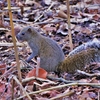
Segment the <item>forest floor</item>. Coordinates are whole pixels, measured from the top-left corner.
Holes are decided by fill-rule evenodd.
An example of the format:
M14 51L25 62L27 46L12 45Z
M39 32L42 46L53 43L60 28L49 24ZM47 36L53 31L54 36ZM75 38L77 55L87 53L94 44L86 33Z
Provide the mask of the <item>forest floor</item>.
M0 55L0 100L100 100L100 66L100 62L94 62L90 64L85 66L89 68L90 69L84 68L85 69L81 72L77 72L73 74L69 74L68 72L62 74L62 77L59 77L53 73L48 73L50 77L45 79L41 78L33 77L34 81L28 82L30 81L24 82L27 77L31 76L29 71L32 71L32 66L36 66L37 62L34 58L30 63L26 63L26 58L31 54L31 50L30 49L25 42L25 44L23 44L18 42L17 47L18 45L18 51L20 59L20 65L21 69L22 79L23 86L21 86L19 81L16 81L18 75L16 67L17 65L15 58L15 53L12 42L12 33L10 24L9 11L7 7L8 5L6 0L0 0ZM51 38L54 40L61 46L66 57L71 52L69 40L68 25L67 7L66 0L11 0L12 11L14 28L15 30L15 35L24 27L29 25L34 27L43 35ZM100 39L100 0L70 0L69 5L70 3L70 17L71 29L70 27L72 37L73 49L78 46L89 41L91 41L95 38ZM43 75L47 75L47 73L43 73L39 76ZM25 93L21 93L22 90ZM29 96L24 96L27 94ZM30 96L28 94L29 92ZM32 99L29 98L31 97Z

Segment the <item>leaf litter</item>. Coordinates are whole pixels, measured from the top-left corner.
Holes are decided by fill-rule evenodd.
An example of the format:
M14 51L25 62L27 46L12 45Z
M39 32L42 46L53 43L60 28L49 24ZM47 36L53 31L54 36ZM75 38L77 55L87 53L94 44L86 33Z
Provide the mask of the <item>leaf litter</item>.
M35 0L37 1L32 0L28 0L24 1L20 0L11 0L12 9L13 15L13 20L16 34L25 26L30 25L36 27L41 34L45 36L49 37L55 40L62 48L66 57L70 52L69 40L68 35L67 14L67 12L66 1L60 0ZM30 95L32 99L33 100L99 100L100 90L99 92L100 76L98 73L100 72L100 66L99 62L97 63L92 63L88 65L84 68L83 72L78 72L73 75L72 75L67 72L63 73L61 78L54 74L54 73L55 72L49 73L49 79L44 79L38 78L33 76L33 78L28 80L35 80L34 84L29 84L29 81L23 82L23 86ZM21 98L20 91L20 86L17 84L15 82L13 87L13 75L17 76L16 62L15 60L14 51L12 43L12 40L11 29L9 21L10 21L7 9L7 1L5 0L1 0L0 3L0 57L0 98L3 100L11 100L13 94L15 99ZM74 47L74 48L93 39L94 38L100 39L100 1L98 0L84 0L84 2L81 0L70 0L70 11L72 39ZM28 56L31 52L30 48L24 42L23 46L18 43L18 48L20 60L21 71L22 75L22 79L26 79L28 74L31 72L34 67L36 67L37 63L36 58L32 59L32 62L28 63L24 61ZM29 100L25 97L21 97L25 100ZM24 7L24 11L22 8L20 7ZM86 85L85 83L91 83ZM65 85L66 83L66 86L62 86ZM23 57L24 60L22 60ZM13 91L14 88L14 93Z

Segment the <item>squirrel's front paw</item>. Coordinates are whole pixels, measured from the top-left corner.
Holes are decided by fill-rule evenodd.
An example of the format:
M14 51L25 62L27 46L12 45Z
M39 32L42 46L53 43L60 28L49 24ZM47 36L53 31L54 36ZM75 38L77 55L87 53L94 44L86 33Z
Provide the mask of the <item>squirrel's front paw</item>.
M27 62L29 63L31 60L32 59L27 58L26 61Z

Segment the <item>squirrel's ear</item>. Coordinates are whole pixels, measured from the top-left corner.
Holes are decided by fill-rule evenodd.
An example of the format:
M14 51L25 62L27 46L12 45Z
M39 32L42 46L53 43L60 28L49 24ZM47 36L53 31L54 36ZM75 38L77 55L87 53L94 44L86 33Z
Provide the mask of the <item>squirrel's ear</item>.
M31 27L29 27L28 30L28 32L32 32Z

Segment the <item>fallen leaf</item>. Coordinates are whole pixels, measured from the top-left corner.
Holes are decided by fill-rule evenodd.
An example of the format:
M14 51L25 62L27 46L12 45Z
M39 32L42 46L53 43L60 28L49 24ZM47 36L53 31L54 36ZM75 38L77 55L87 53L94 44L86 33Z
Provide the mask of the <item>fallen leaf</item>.
M100 15L98 14L94 14L96 15L92 16L93 19L97 21L100 20Z
M0 94L4 92L5 88L5 83L1 82L0 83Z
M93 0L93 3L96 4L100 4L100 0Z
M47 73L43 68L39 68L38 71L38 76L36 76L36 68L32 69L34 70L29 71L29 72L26 76L26 78L32 77L33 76L41 78L46 79L47 75ZM28 84L31 84L35 81L32 81Z
M6 68L6 64L0 64L0 74L4 74Z
M41 78L46 79L47 73L43 68L39 68L38 75L37 77ZM29 77L36 76L36 68L32 69L34 70L29 71L29 72L26 77Z

